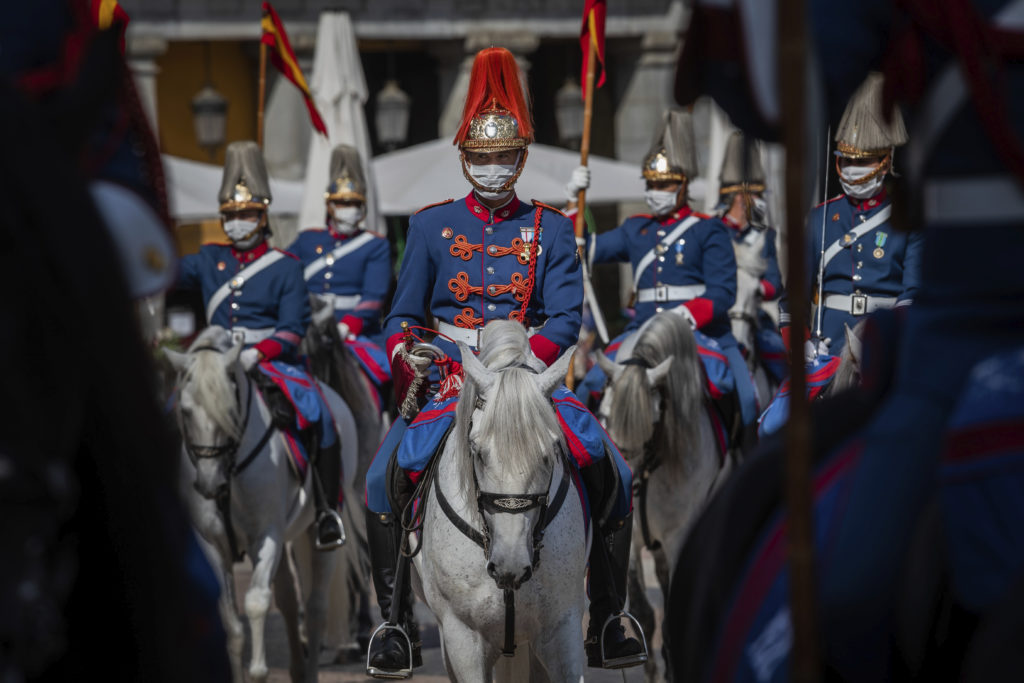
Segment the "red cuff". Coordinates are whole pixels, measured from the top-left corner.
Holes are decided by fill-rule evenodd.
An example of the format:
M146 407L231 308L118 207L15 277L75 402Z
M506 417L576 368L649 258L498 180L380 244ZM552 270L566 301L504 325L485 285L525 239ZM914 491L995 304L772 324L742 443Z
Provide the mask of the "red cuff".
M351 314L347 314L342 317L341 322L347 325L351 334L355 335L359 335L365 322L360 318Z
M539 334L530 337L529 343L532 351L535 355L549 366L559 357L560 347L549 339Z
M398 332L389 337L386 342L386 351L389 361L394 357L394 350L398 345L404 341L404 332Z
M263 355L264 360L271 360L281 355L283 348L282 344L272 338L267 338L253 346Z
M766 279L761 279L761 285L764 293L762 297L766 300L772 300L776 295L776 291L774 286Z
M712 319L713 315L713 303L710 299L704 298L695 298L683 304L689 310L695 321L698 329L702 327Z

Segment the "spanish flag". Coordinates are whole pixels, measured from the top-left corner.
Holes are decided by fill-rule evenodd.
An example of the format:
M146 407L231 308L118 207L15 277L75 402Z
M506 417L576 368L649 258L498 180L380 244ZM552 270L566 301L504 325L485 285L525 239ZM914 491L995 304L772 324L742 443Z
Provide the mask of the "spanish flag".
M327 137L328 133L325 125L313 101L310 90L303 75L291 46L284 28L276 12L269 2L263 2L263 9L261 42L270 48L270 58L275 67L302 92L314 129Z
M107 30L116 23L120 34L120 48L123 55L125 51L125 31L130 18L116 0L90 0L90 16L95 26L101 30Z
M582 74L581 81L584 99L586 95L586 76L588 69L590 43L594 45L595 54L601 65L600 75L596 83L597 88L605 83L605 32L606 4L605 0L585 0L580 37L580 44L582 52Z

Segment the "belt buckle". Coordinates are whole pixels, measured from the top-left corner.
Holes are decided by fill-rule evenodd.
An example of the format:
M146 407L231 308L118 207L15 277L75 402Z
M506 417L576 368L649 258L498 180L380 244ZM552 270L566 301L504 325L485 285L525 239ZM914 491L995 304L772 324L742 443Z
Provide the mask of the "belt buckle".
M867 313L868 301L868 296L861 294L855 294L851 296L851 315L863 315Z
M483 328L477 326L474 330L476 334L476 338L475 349L479 352L481 339Z
M659 303L663 303L669 301L668 292L668 287L664 285L654 287L655 298L655 302Z
M246 340L244 331L238 330L234 330L231 332L231 336L233 344L244 344Z

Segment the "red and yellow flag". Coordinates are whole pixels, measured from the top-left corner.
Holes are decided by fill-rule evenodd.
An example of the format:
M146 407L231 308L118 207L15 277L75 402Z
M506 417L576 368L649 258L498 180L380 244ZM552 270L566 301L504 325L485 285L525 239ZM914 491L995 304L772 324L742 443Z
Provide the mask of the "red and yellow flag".
M313 101L311 92L303 75L282 24L276 12L269 2L263 2L263 15L261 23L262 31L261 42L269 47L271 63L302 92L314 129L324 135L329 136L326 127Z
M593 44L595 54L601 66L600 74L596 82L596 87L603 85L605 81L605 32L606 4L605 0L585 0L580 37L580 44L582 52L582 74L581 81L584 99L586 95L586 76L588 69L590 44Z
M106 30L116 23L119 25L120 35L120 48L123 55L125 51L125 31L130 18L116 0L90 0L90 16L95 26L101 30Z

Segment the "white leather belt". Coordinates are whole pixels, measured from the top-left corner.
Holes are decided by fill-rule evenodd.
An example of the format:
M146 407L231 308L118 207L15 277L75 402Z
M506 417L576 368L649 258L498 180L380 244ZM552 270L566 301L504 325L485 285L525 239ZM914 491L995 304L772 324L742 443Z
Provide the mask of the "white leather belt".
M361 300L361 295L335 295L333 298L333 306L335 310L345 309L346 310L355 308Z
M471 329L462 328L442 321L438 321L437 326L438 332L453 341L460 341L475 349L479 348L480 336L483 331L482 327ZM539 330L530 327L527 331L528 336L533 336Z
M237 343L241 342L245 344L254 344L262 341L272 336L275 331L275 327L261 328L256 329L241 327L232 327L230 332L233 342Z
M697 285L686 285L682 286L668 285L663 285L651 288L641 289L637 291L637 297L636 301L639 303L656 302L681 301L687 301L705 294L706 286L702 284Z
M897 305L897 297L870 296L862 294L843 295L839 294L830 294L825 296L824 303L826 308L847 312L853 315L864 315L882 309L891 309Z

